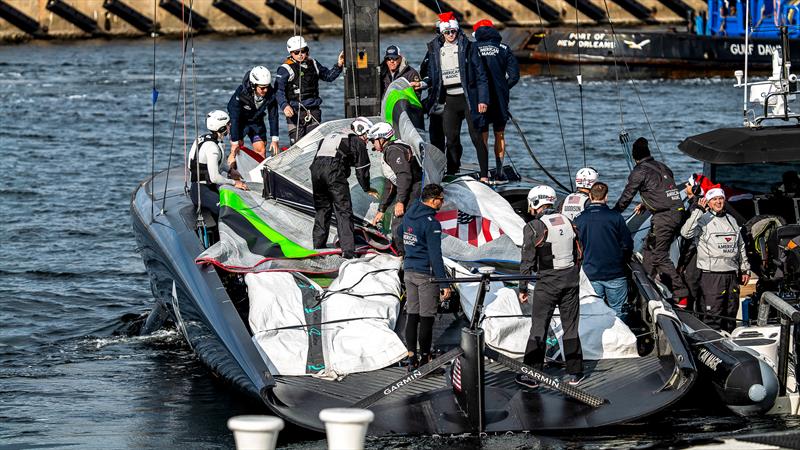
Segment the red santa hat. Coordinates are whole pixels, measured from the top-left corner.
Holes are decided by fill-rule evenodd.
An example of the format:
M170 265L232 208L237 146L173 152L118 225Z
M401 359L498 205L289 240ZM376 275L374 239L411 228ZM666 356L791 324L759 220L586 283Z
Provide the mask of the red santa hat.
M438 28L440 33L450 29L458 29L459 25L457 20L452 12L445 12L438 15L439 19Z
M724 200L726 196L724 191L719 184L717 184L710 188L706 193L705 198L706 200L710 200L717 197L722 197Z

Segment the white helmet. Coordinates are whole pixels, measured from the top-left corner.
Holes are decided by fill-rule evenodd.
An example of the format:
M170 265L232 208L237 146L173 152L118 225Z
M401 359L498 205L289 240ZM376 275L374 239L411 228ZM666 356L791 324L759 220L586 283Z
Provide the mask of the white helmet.
M262 66L257 66L250 70L249 79L250 83L254 86L265 86L271 84L271 73L266 67Z
M554 189L545 185L539 185L530 190L527 198L529 206L531 209L535 210L544 205L553 205L556 200L556 193Z
M220 110L215 110L208 113L206 120L207 130L214 132L218 132L223 130L230 122L230 118L227 112Z
M385 139L389 139L394 135L394 131L393 127L389 124L385 122L379 122L371 127L368 132L368 138L372 140L383 138Z
M598 172L594 169L590 167L579 169L579 171L576 174L575 182L577 187L580 188L590 189L597 180L598 178Z
M287 51L291 53L293 51L298 51L309 46L306 41L302 36L293 36L287 40Z
M351 124L351 128L354 133L358 136L365 136L374 125L368 118L362 117L357 117Z

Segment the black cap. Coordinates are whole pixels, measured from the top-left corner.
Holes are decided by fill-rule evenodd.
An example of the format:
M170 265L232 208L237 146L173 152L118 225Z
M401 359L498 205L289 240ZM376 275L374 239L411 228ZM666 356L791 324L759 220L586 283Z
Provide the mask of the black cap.
M395 59L400 58L400 52L398 47L394 45L391 45L387 47L384 57L384 59Z
M650 156L651 156L647 139L643 137L639 137L633 144L632 149L632 155L633 159L638 161Z

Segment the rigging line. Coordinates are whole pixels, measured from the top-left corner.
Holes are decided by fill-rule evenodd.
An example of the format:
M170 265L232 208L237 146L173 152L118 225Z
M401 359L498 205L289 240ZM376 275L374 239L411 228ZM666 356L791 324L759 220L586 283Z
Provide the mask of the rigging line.
M155 25L157 22L157 6L154 1L154 12L153 29L151 30L151 34L153 41L153 64L152 87L151 97L152 109L152 138L151 161L151 176L150 187L152 200L151 201L151 210L150 223L152 223L155 217L155 200L154 183L155 169L156 125L156 103L157 99L156 78L156 65L157 61L156 57L157 35Z
M582 81L582 76L581 55L580 46L578 46L578 65L577 63L578 69L577 79L579 90L581 126L583 157L583 164L585 168L587 166L586 157L586 139L585 132L584 109L584 103ZM578 0L575 0L576 35L579 35L578 3Z
M625 58L623 56L622 60L625 66L627 74L637 98L646 121L649 130L661 159L664 160L664 156L660 148L659 144L640 95L637 85L631 74L629 66ZM617 38L612 19L609 13L609 9L607 4L607 0L603 0L612 34L613 43L615 48L617 44Z
M534 162L545 174L549 178L554 182L562 189L568 192L571 191L571 188L566 187L547 170L538 160L532 150L529 144L525 135L515 118L509 113L509 117L514 125L518 131L529 154Z
M563 128L560 116L560 112L558 104L551 66L550 57L545 34L545 29L540 9L540 0L536 0L537 14L542 32L542 40L546 56L548 72L548 76L554 98L554 103L563 147L570 186L572 186L572 172L569 165L569 161L564 134ZM572 187L566 191L574 191ZM558 184L563 188L563 186L559 182Z
M179 108L182 99L185 107L185 65L188 41L182 38L182 52L181 67L178 91L178 99L176 105L173 123L167 167L162 200L162 204L160 210L160 214L163 214L165 210L165 204L167 196L167 190L169 181L171 164L173 154L176 128ZM186 192L188 187L188 170L187 153L184 144L184 192ZM189 21L191 24L192 18L192 4L190 4L190 14ZM182 36L185 31L185 27L182 31Z

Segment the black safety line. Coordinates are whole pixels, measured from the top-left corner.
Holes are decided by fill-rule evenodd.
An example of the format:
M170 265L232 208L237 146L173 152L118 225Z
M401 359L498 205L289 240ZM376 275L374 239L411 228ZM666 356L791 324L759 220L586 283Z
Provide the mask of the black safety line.
M509 111L509 117L511 121L514 125L520 135L525 146L530 156L534 162L545 174L549 178L554 182L562 189L567 192L571 192L573 190L565 186L548 171L539 161L536 157L525 135L520 126L516 120Z
M607 400L588 393L576 387L560 381L559 379L542 372L506 356L487 346L484 350L485 356L517 372L528 376L538 382L543 386L552 389L592 407L597 408L608 402Z
M367 408L384 398L402 389L415 381L424 377L440 367L463 354L463 350L458 346L426 364L387 385L382 389L376 392L352 405L353 408Z

